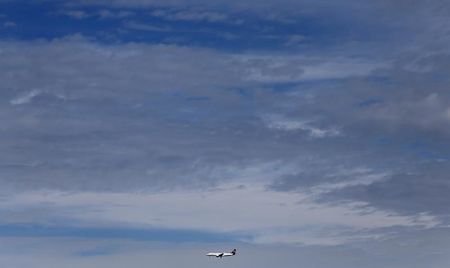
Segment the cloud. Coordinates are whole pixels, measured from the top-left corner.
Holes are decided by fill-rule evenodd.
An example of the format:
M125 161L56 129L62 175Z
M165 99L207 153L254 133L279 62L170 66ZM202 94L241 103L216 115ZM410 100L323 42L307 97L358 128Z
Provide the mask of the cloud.
M92 192L72 193L52 191L38 191L26 192L13 196L1 204L1 209L8 214L9 209L19 210L39 216L31 211L31 207L42 207L51 202L54 220L58 220L59 211L65 211L69 221L76 226L133 226L140 229L159 228L178 230L201 230L205 232L216 232L226 234L237 234L236 239L240 238L239 234L244 234L242 242L263 243L296 243L325 245L330 244L342 244L357 238L357 236L350 236L342 231L344 227L356 230L369 230L397 226L420 228L431 228L440 223L435 217L425 214L410 216L403 216L380 210L372 210L368 213L361 213L361 204L351 203L340 205L316 204L307 193L269 192L260 185L253 183L240 187L228 183L219 190L206 192L190 191L180 191L145 193L98 193ZM315 234L309 231L310 226L321 227L327 229L333 226L341 226L334 230L332 235L319 231ZM285 230L290 231L289 239L282 239ZM310 234L305 237L304 231ZM8 217L12 224L13 218Z
M247 56L240 60L248 66L247 73L247 79L252 81L267 82L288 82L333 79L342 79L351 77L366 76L373 71L386 65L388 63L366 62L360 62L352 59L344 60L336 58L330 58L326 60L322 58L294 57L287 57L277 56L273 57L255 56Z
M11 21L7 21L3 23L3 27L6 28L13 28L17 26L17 24L15 22Z
M268 128L279 130L290 131L294 131L298 130L307 132L311 138L320 138L338 136L342 133L336 128L322 128L314 127L308 119L303 121L299 120L281 118L278 116L269 116L262 119L264 120Z
M435 215L448 215L450 211L447 205L449 196L444 193L449 191L449 182L446 176L447 170L445 164L429 164L423 166L420 170L410 174L397 174L386 180L381 180L365 185L356 185L344 188L323 199L343 198L341 199L364 201L374 207L396 211L405 214L410 214L429 213Z
M107 9L103 9L98 12L99 17L103 19L111 19L109 18L117 19L129 17L134 15L135 14L134 12L125 10L113 11Z
M210 40L178 46L129 41L125 38L114 44L96 42L95 37L71 36L64 38L0 42L2 91L0 146L2 152L0 174L3 221L12 224L115 226L134 228L155 227L250 234L241 240L250 243L279 243L330 246L368 248L366 267L398 267L399 257L413 256L412 267L434 259L435 248L427 248L426 257L420 258L423 247L414 248L414 238L425 244L428 238L446 234L449 213L446 205L449 120L448 69L448 39L445 4L437 11L435 3L426 8L417 1L407 5L408 13L390 0L370 4L350 1L331 4L320 1L247 2L147 1L87 1L82 5L72 5L75 18L127 18L120 30L140 30L142 35L162 34L172 30L173 20L208 23L229 21L240 10L255 10L244 15L262 14L273 19L257 19L262 25L256 33L282 37L283 52L265 42L262 47L224 49ZM139 12L136 7L167 11L157 25L120 11ZM301 17L304 31L287 31L287 25ZM349 13L358 17L357 23L345 20ZM399 255L383 251L384 245ZM325 16L331 23L319 24ZM374 257L372 249L382 253Z
M69 11L64 11L63 14L72 18L80 20L88 18L93 16L82 10L67 10Z
M297 35L292 35L288 37L286 42L285 45L288 46L296 46L302 43L307 39L306 37L302 35L296 34Z
M373 120L382 121L388 125L392 125L408 127L425 130L436 130L434 131L449 133L450 129L447 127L449 120L447 113L448 106L447 102L449 98L448 94L439 91L435 92L430 92L423 94L415 91L409 92L405 90L403 96L395 99L395 101L389 101L381 105L372 108L366 115Z
M87 10L81 9L71 9L59 11L58 14L70 17L74 19L81 20L89 18L108 19L121 19L129 17L135 15L135 11L112 9L114 10L104 8L97 10L93 11L92 9Z
M151 11L151 15L155 17L159 17L164 19L176 21L206 21L215 23L216 22L223 22L229 19L227 15L222 13L210 11L191 10L187 10L172 12L165 10L160 9L158 10Z
M285 175L267 187L270 189L278 191L304 191L312 193L316 195L328 194L334 191L347 188L347 187L363 185L369 185L375 182L385 180L388 174L381 173L377 173L370 169L366 168L356 168L340 167L339 169L331 168L322 174L323 171L314 169L295 174Z
M11 105L19 105L28 103L33 100L32 99L41 94L41 91L36 89L34 89L27 93L14 99L13 99L10 101Z
M205 9L228 9L232 11L246 10L250 10L254 12L260 12L275 11L276 15L282 12L286 12L290 14L299 12L293 8L303 8L302 12L316 12L331 9L343 10L348 9L364 10L366 8L373 8L378 7L374 4L358 5L353 2L355 1L347 0L343 1L339 4L331 4L327 2L321 1L302 0L300 1L282 0L277 3L269 0L264 0L256 2L252 1L239 1L235 0L229 1L223 1L223 0L211 2L200 0L187 0L189 1L175 0L166 1L158 0L130 0L132 1L118 0L111 1L101 0L89 1L83 0L79 0L75 2L82 5L110 5L118 7L173 7L180 8L193 7Z
M253 56L223 53L214 50L163 45L129 44L105 46L88 41L79 36L45 42L2 42L2 49L4 57L2 77L6 95L13 107L23 103L24 110L15 110L10 107L2 107L10 135L17 135L33 141L26 156L12 148L3 171L8 184L27 188L42 187L69 189L122 189L125 184L131 188L173 186L205 184L212 185L218 180L230 178L235 174L231 171L244 169L252 165L271 161L280 156L271 156L270 149L260 146L275 135L264 125L259 123L260 114L270 114L271 107L266 106L266 100L274 97L283 102L286 96L257 89L265 84L284 80L284 70L289 70L291 66L303 64L301 68L306 70L310 68L307 57L304 64L289 57L266 55L263 60L252 60ZM333 127L324 127L309 122L295 126L312 137L336 136L341 132ZM240 88L256 96L258 109L246 110L249 101L238 92ZM209 100L195 105L187 100L194 96L201 96ZM14 144L19 145L22 141L15 138L5 139L5 149ZM249 79L251 72L260 72L265 79ZM262 149L246 151L237 149L244 144ZM255 130L262 134L263 139L250 141ZM111 182L105 184L102 179L90 181L91 177L104 178ZM276 125L286 129L286 124L271 122ZM122 177L135 178L122 183ZM41 177L37 182L30 179L35 176ZM263 154L265 159L255 162ZM12 71L16 72L14 76L8 75ZM142 141L149 146L141 146Z
M340 194L353 190L385 183L386 171L378 172L375 168L350 170L364 161L368 167L376 166L387 150L392 158L399 158L388 149L380 153L357 140L343 144L320 142L341 133L335 126L343 126L342 133L357 136L365 134L364 123L383 130L389 120L382 118L377 121L365 110L356 116L353 109L382 110L385 104L360 108L357 99L371 95L366 87L349 87L349 92L359 91L356 96L336 95L320 82L328 79L324 76L304 91L297 89L306 85L294 85L292 91L268 91L272 83L282 83L300 80L303 73L289 67L299 66L306 71L328 60L302 56L297 59L275 55L260 56L232 54L205 49L160 45L131 44L103 46L78 37L32 44L4 42L2 47L7 67L20 71L21 79L3 74L5 85L13 90L4 92L13 105L2 107L5 124L9 127L2 145L5 150L2 172L4 192L21 193L18 203L4 209L25 213L10 213L10 219L20 222L60 222L66 220L91 224L155 225L168 228L209 229L222 232L248 232L255 236L253 243L343 244L362 239L375 239L385 234L339 234L340 227L332 231L297 231L298 226L322 226L327 230L336 225L352 229L377 229L401 225L410 228L431 228L441 223L433 209L424 209L403 215L394 202L387 205L377 204L377 198L366 194ZM193 103L188 101L191 96L205 96L207 101ZM208 192L224 185L234 185L235 188L217 192ZM249 73L258 71L265 79L249 79ZM437 96L424 99L424 108L430 102L437 106ZM355 78L351 70L346 77L349 86ZM205 192L189 193L182 190L198 188ZM44 194L27 192L38 189L51 191ZM278 115L261 122L261 115ZM182 211L189 211L191 220L184 219ZM221 216L217 216L217 204L225 204L221 209ZM145 212L149 206L155 207L151 215ZM302 121L297 118L319 118L312 121ZM44 216L33 214L29 210L40 211ZM46 209L51 202L61 205ZM46 90L33 92L29 88L41 88ZM30 207L30 203L43 205L39 208ZM383 99L390 100L388 95L378 94ZM395 162L383 169L394 169ZM19 61L20 57L27 57L30 61ZM166 211L175 211L175 215L167 215ZM36 64L45 61L41 63L36 76ZM27 149L27 155L16 148ZM242 206L227 208L232 203ZM393 186L398 190L404 182ZM351 171L338 173L339 168ZM54 96L65 96L64 101ZM426 208L436 203L425 203ZM245 87L245 93L236 90ZM393 96L398 100L406 96Z
M167 26L162 27L153 25L145 24L132 21L129 21L124 23L124 27L130 29L142 31L157 32L169 32L174 30L169 27L165 27Z

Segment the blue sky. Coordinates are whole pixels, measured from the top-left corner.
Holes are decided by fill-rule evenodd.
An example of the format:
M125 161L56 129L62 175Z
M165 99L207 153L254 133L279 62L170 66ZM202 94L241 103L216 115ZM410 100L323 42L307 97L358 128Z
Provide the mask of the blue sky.
M174 0L12 1L0 1L0 78L1 82L0 181L0 262L10 267L141 267L145 265L164 267L208 267L212 264L239 267L315 267L443 267L449 264L449 210L450 104L448 64L450 39L448 17L450 6L444 1L333 1L291 0L229 1ZM238 257L219 263L205 258L204 252L238 248Z

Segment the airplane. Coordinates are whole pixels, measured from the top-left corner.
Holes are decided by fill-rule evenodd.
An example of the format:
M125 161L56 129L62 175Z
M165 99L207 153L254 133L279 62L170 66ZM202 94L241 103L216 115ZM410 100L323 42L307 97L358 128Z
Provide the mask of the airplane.
M224 252L220 253L216 253L210 252L212 253L207 253L206 255L211 257L212 256L219 258L233 256L236 254L236 249L232 249L234 250L228 253L224 253Z

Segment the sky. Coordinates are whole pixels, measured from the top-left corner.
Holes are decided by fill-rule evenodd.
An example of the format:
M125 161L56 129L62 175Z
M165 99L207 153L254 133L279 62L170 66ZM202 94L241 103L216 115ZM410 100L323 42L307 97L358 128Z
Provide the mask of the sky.
M204 268L208 267L403 268L441 268L450 266L450 117L450 3L444 0L365 1L361 0L238 0L36 0L26 1L0 0L0 263L5 267L64 267L109 268L117 267ZM237 247L237 256L221 260L204 256L209 251L228 251Z

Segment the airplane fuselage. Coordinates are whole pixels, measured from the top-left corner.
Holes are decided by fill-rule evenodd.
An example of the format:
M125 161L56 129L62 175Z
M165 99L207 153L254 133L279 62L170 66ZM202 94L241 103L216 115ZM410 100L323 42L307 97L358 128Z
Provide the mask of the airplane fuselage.
M236 254L236 249L235 249L231 252L211 252L206 254L207 256L220 258L224 257L228 257L233 256Z

